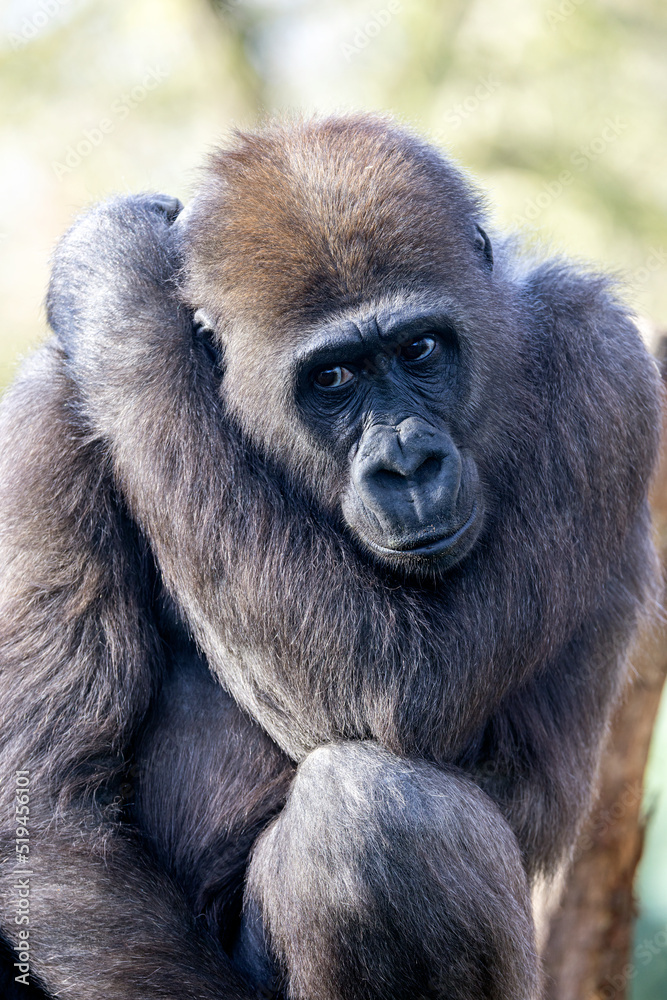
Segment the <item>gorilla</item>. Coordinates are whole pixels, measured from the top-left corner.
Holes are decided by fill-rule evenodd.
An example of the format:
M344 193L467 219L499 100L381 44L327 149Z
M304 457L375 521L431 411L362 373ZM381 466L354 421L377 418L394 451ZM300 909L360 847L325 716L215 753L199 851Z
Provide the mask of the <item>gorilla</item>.
M660 424L658 373L607 280L559 260L527 260L505 239L490 247L481 199L455 167L423 141L381 117L358 115L265 125L212 154L200 188L188 208L162 194L121 197L95 208L74 225L56 250L46 308L53 337L30 359L2 404L0 435L0 638L2 930L7 994L88 1000L240 1000L273 995L300 1000L535 1000L541 989L530 892L566 863L591 798L609 714L623 685L630 641L656 596L656 567L646 500Z

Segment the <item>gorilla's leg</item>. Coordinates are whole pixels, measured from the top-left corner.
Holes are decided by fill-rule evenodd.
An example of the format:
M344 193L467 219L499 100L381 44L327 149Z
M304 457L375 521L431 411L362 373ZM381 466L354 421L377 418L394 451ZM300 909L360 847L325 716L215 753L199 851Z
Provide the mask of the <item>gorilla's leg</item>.
M295 1000L347 1000L445 998L449 1000L525 1000L536 995L538 977L528 890L515 837L490 799L461 774L397 758L371 743L341 743L316 749L300 766L285 809L258 841L249 867L243 925L235 958L251 978L267 983L274 967L273 986L283 977L287 995Z

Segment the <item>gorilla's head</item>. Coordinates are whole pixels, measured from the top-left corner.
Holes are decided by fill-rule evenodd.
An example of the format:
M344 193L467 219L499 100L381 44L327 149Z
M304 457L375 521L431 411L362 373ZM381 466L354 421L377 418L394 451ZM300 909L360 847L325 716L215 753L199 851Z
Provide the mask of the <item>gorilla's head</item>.
M478 222L480 205L456 170L427 145L377 118L328 120L238 136L235 146L212 156L208 182L178 223L188 250L187 302L207 320L225 360L221 391L229 414L265 454L278 455L328 511L339 513L360 545L379 561L410 572L446 570L464 557L479 535L486 506L471 440L481 438L484 351L475 340L493 340L489 318L495 290L491 244Z

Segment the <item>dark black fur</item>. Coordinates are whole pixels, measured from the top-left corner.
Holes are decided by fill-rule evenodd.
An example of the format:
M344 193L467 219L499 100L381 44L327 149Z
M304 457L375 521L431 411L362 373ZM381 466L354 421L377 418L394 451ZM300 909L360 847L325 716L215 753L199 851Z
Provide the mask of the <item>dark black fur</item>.
M523 264L479 230L480 206L452 166L422 143L378 119L353 118L267 129L215 157L201 191L183 217L170 199L147 196L110 201L78 222L57 250L48 302L54 337L28 364L2 405L0 433L0 679L4 938L14 944L14 770L30 770L30 968L52 995L73 1000L247 998L268 987L297 999L528 1000L539 992L528 888L565 860L589 803L608 714L623 680L628 647L656 579L646 497L660 426L658 377L635 329L604 281L559 262ZM312 394L312 358L337 358L346 337L366 345L357 378L366 401ZM421 381L397 361L400 344L434 329L440 369ZM472 510L464 544L444 556L416 555L418 543L451 537ZM417 454L418 473L395 464ZM372 549L386 529L388 552Z

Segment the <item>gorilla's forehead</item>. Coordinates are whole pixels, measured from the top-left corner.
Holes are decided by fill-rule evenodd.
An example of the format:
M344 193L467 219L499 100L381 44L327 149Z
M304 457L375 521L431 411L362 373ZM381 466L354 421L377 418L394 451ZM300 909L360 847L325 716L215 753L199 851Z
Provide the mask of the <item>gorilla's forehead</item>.
M357 117L272 127L255 135L238 134L234 145L211 156L207 180L187 217L191 270L189 293L192 301L213 308L268 313L267 320L299 314L312 316L336 303L349 304L398 287L426 285L448 277L465 279L472 250L471 216L479 208L461 176L435 150L380 118Z

